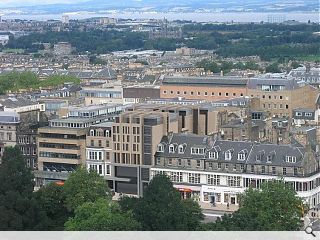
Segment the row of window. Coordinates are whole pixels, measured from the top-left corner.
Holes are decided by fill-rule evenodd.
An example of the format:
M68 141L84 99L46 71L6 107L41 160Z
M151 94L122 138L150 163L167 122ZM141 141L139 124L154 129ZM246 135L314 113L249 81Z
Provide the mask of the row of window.
M2 132L0 132L0 140L4 140L11 141L13 140L13 134L11 133L6 133L6 134Z
M278 109L276 108L283 109L284 109L284 105L283 104L279 104L279 108L278 106L277 108L278 105L276 104L272 104L270 103L267 105L266 103L262 103L264 104L262 105L264 109L268 109L266 108L271 109L271 108L274 109ZM287 103L285 106L285 109L289 109L289 105ZM273 105L273 108L272 106Z
M153 173L154 175L161 174L165 174L169 176L171 181L173 182L182 183L183 181L183 172L179 172L159 171L154 171ZM221 185L221 176L219 175L210 174L206 174L206 184L210 185L219 186ZM227 186L234 187L240 187L241 185L241 177L237 176L227 176ZM200 184L200 182L201 174L197 173L188 173L187 176L187 182L191 184Z
M215 96L215 93L214 92L208 93L209 92L202 92L204 93L197 91L199 92L197 92L190 91L189 95L196 95L196 93L197 93L197 96L201 96L201 95L205 96L209 96L210 93L211 96ZM188 95L188 92L186 91L175 91L177 92L172 91L168 91L164 90L163 93L164 94L169 94L184 95ZM231 96L236 97L237 95L237 93L232 93L232 94L227 92L223 94L224 93L220 92L216 95L220 96L224 95L225 96ZM243 92L242 94L241 92L239 96L244 96Z
M233 164L233 168L231 169L229 169L229 165L228 163L224 163L224 169L227 170L231 170L236 171L237 169L237 165L239 165L241 171L244 171L245 167L245 164ZM261 166L261 168L260 173L264 174L269 172L266 171L266 166ZM276 167L272 166L271 169L271 174L275 175L277 174L276 169ZM251 173L255 173L257 169L256 170L255 165L251 165L250 171ZM288 168L284 167L282 169L282 175L286 176L287 174L287 169ZM168 167L172 165L172 159L170 158L168 158L167 163ZM191 161L192 160L188 159L186 161L186 166L191 167ZM213 162L208 162L208 167L209 169L213 169ZM197 160L196 162L197 164L197 168L200 168L201 166L201 160ZM298 168L293 168L294 170L293 174L296 176L298 173ZM182 166L182 159L178 159L178 166ZM222 168L222 163L218 163L217 166L218 170ZM157 158L157 160L156 164L159 165L160 165L161 158ZM294 160L291 159L295 157L290 157L292 164Z
M307 117L312 117L313 115L313 113L304 113L304 116ZM297 112L296 111L295 116L303 116L303 113L301 112Z
M91 171L95 171L96 172L100 175L111 175L111 169L110 165L105 165L105 171L103 171L103 165L91 164L89 164L88 167Z

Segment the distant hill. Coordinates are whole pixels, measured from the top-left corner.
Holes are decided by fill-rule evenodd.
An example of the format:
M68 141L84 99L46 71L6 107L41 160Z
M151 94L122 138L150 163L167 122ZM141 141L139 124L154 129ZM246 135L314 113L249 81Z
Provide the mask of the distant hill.
M58 13L70 11L97 11L114 9L145 8L153 8L157 10L162 10L167 11L173 8L179 8L179 7L191 9L197 9L201 8L208 9L219 9L225 11L238 11L275 12L280 11L284 12L299 11L314 11L319 10L319 4L318 0L306 0L302 1L298 0L293 1L283 0L252 0L240 1L228 0L224 1L218 0L88 0L85 2L70 4L51 4L43 5L39 4L35 6L14 7L20 9L34 11L40 10L49 13ZM6 6L0 0L0 7Z

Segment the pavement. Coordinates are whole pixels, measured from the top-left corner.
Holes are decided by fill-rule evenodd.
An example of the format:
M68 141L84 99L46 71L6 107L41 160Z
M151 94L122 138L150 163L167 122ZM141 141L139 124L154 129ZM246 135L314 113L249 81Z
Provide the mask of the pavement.
M217 204L214 206L208 203L199 202L200 207L201 206L204 217L205 215L203 222L207 223L216 221L217 218L222 216L225 214L230 214L237 210L238 210L238 206L232 205L231 204L228 208L226 204Z

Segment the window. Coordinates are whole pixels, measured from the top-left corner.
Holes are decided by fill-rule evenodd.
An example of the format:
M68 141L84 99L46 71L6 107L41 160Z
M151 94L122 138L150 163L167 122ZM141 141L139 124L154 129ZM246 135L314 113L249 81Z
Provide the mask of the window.
M287 173L287 169L285 168L283 168L283 175L286 175Z
M261 171L261 173L265 173L265 166L262 166Z
M227 181L228 186L233 187L240 187L240 180L241 178L237 176L228 176Z
M246 150L242 150L242 151L238 153L238 160L243 161L246 159Z
M236 169L236 164L234 164L233 169L235 172L237 168Z
M170 157L168 160L168 165L172 165L172 159Z
M170 178L172 182L183 182L183 177L182 172L170 172Z
M178 159L178 166L181 166L182 164L182 160L180 159Z
M206 92L204 92L204 95L207 96L209 94Z
M221 169L221 163L218 163L218 169Z
M159 158L156 158L156 164L159 165L161 164L161 158L157 157Z
M164 148L163 144L159 144L158 147L158 152L164 152Z
M276 172L276 167L272 167L272 174L274 174L275 176Z
M91 140L91 146L94 146L94 140Z
M220 184L220 175L214 175L210 174L208 175L207 176L207 181L208 185L210 185L219 186Z
M204 148L191 148L191 154L196 155L203 155L204 153Z
M225 152L225 160L231 160L232 156L231 150L229 150Z
M199 184L200 182L200 174L193 173L189 173L188 176L188 182L194 184Z
M218 152L209 152L209 158L212 159L218 159Z
M295 176L298 175L298 169L296 168L294 168L294 174Z
M305 113L305 116L308 117L312 117L312 113Z
M179 145L178 150L178 151L179 154L183 154L184 152L184 146L183 145Z
M254 165L251 165L251 173L254 173Z
M172 143L169 147L169 153L174 153L174 145Z
M106 175L110 175L111 173L111 169L110 165L106 165L106 172L105 173Z
M296 157L292 156L286 156L286 162L289 163L296 163Z
M210 162L209 161L208 166L211 170L213 168L213 164L214 163Z
M197 160L197 167L198 169L201 165L201 161L199 160Z
M229 166L229 164L227 162L225 165L225 169L228 170Z
M243 172L244 168L244 164L241 164L240 167L240 168Z
M302 116L302 112L296 112L296 116Z
M189 166L190 168L191 164L191 160L188 159L187 162L187 166Z

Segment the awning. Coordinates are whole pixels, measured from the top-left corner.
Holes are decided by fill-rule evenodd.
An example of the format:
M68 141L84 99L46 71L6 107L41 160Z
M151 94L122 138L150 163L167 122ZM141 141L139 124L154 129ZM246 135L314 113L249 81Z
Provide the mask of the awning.
M192 190L188 188L178 188L178 191L183 192L192 192Z

